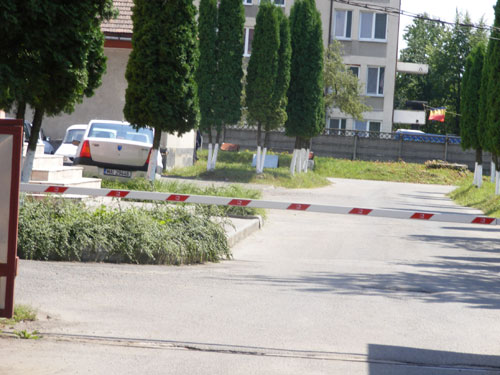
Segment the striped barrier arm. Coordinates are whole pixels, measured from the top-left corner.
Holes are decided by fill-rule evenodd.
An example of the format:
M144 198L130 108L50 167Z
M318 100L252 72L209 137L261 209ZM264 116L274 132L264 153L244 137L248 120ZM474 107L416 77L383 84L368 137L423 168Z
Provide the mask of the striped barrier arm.
M287 210L363 216L403 219L426 221L448 222L469 224L492 225L500 225L500 220L495 218L468 214L422 212L403 210L375 209L302 203L233 198L226 197L191 195L170 193L105 189L53 186L54 185L31 184L21 183L21 192L44 194L64 194L133 199L160 201L175 203L210 204L216 205Z

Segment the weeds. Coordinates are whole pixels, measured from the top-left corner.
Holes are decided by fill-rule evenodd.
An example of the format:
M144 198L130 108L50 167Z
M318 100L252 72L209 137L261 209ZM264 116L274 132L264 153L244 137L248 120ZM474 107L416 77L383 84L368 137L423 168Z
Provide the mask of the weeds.
M18 253L21 258L36 260L69 261L88 261L143 264L189 264L210 261L215 262L231 256L224 230L221 224L211 221L212 210L198 206L194 211L162 204L149 208L136 208L124 209L101 206L95 210L89 210L83 204L55 198L48 198L43 200L26 199L19 213L19 230Z

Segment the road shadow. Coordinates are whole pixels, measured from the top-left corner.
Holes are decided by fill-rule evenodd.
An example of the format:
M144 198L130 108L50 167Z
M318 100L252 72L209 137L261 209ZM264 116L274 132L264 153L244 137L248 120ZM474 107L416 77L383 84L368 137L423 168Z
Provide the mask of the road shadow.
M422 349L405 347L373 344L368 344L368 361L369 375L445 375L462 374L460 375L493 374L500 374L500 356L474 354Z
M414 235L409 238L415 241L435 242L444 248L466 249L473 254L469 256L461 252L460 256L454 256L452 250L449 255L435 256L430 261L394 263L394 271L386 273L317 272L310 272L296 277L286 278L263 275L248 275L236 276L230 280L243 283L261 283L268 286L273 286L283 290L294 290L302 292L348 295L383 296L389 298L408 298L430 303L457 303L466 304L469 308L500 309L500 241L495 239L468 237Z

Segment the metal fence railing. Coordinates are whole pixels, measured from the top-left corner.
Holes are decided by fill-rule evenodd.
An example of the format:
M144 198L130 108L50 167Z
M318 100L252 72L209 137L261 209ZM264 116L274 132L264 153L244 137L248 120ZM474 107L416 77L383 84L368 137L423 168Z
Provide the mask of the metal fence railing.
M413 142L449 144L460 144L461 138L457 136L451 135L427 134L426 133L420 134L410 134L398 132L383 132L369 131L353 130L339 129L325 128L322 135L331 136L352 137L376 139L395 140L399 140ZM226 126L226 129L242 130L257 131L257 126L246 124L244 125L234 125ZM284 133L285 131L284 126L273 130L273 132Z

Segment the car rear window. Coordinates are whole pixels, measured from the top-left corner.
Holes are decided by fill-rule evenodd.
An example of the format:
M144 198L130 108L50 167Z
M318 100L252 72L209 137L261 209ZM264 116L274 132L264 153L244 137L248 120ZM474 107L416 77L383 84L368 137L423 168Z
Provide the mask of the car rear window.
M92 123L91 127L89 131L88 137L98 138L117 139L129 140L144 143L152 144L153 138L153 131L148 128L141 128L137 130L130 125L119 124L109 123Z
M77 141L81 141L84 133L86 131L83 129L72 129L74 130L69 130L66 134L65 138L63 142L66 143L71 143L76 140Z

